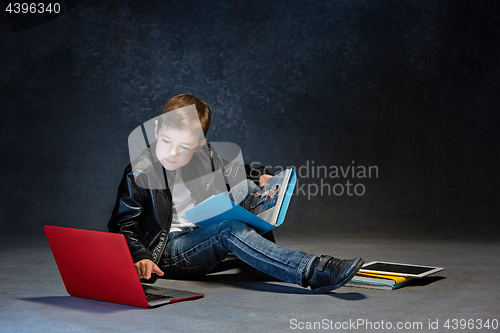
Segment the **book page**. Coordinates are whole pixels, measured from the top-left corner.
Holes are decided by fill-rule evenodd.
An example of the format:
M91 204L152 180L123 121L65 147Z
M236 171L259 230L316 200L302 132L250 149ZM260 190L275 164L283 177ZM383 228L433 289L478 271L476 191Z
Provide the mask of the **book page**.
M285 194L289 176L289 169L279 173L267 181L261 192L255 192L250 195L249 211L270 223L275 224L281 203Z

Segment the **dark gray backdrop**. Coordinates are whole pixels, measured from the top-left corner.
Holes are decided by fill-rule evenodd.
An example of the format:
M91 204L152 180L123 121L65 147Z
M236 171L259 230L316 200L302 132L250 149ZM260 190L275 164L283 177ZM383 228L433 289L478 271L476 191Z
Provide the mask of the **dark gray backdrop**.
M246 163L257 162L274 167L289 166L377 166L379 175L370 179L301 177L302 191L295 194L283 231L298 232L304 228L320 232L344 233L389 231L396 236L451 237L473 236L498 238L499 227L499 77L500 1L218 1L80 1L75 7L55 20L14 33L6 15L2 13L0 58L1 134L1 219L3 235L40 234L45 223L104 231L114 203L117 185L128 160L127 136L135 127L155 116L169 97L188 91L206 100L214 111L209 140L235 142L242 148ZM321 181L331 186L348 182L364 185L364 195L311 195Z

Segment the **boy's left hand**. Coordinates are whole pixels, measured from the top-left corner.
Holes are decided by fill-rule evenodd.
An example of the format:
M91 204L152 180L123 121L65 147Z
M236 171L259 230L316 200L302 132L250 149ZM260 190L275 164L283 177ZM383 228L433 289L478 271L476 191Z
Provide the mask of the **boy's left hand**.
M264 187L266 181L273 177L274 176L266 174L259 177L259 183L260 187Z

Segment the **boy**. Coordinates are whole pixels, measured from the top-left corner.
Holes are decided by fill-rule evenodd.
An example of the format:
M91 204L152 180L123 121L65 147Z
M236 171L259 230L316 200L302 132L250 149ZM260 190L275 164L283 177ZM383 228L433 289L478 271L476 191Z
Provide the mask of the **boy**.
M259 184L261 188L271 176L264 168L254 168L228 164L212 148L205 139L210 123L211 115L208 104L188 93L172 97L167 103L155 125L156 142L152 144L126 168L118 190L117 201L108 225L109 231L121 233L126 237L139 277L154 282L157 275L169 278L196 278L210 272L231 252L244 262L257 270L280 280L311 288L314 293L324 293L342 286L352 278L363 264L363 259L343 260L324 255L318 257L299 251L284 248L265 238L241 221L233 220L198 228L183 218L184 212L213 194L231 189L228 184L234 184L238 174L244 172L249 180L247 184L241 183L237 186L248 186L249 190L243 193L253 193ZM224 181L217 181L215 174L223 175ZM250 199L238 198L246 205ZM230 193L237 195L242 192L234 189Z

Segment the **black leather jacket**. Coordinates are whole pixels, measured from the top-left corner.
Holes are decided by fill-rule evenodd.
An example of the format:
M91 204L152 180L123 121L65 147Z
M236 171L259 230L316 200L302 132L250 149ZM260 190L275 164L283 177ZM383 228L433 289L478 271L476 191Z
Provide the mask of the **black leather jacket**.
M117 200L108 224L108 231L123 234L127 241L134 263L143 259L149 259L157 264L166 245L172 220L172 198L169 187L174 181L176 172L164 169L156 157L156 147L155 143L143 151L140 157L127 166L118 189ZM228 184L235 184L238 178L245 177L254 181L258 184L259 177L264 174L271 174L264 168L253 168L246 166L230 164L219 156L210 145L206 144L196 153L188 164L182 168L182 175L184 182L197 202L198 203L211 196L230 189Z

